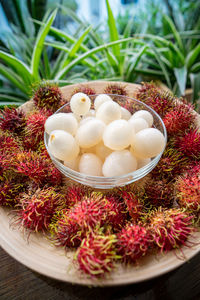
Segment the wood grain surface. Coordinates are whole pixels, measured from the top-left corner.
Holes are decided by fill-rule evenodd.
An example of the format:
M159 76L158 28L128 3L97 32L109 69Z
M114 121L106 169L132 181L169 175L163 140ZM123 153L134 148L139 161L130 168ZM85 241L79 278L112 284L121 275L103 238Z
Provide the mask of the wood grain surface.
M34 272L22 265L7 254L0 247L0 259L1 263L0 274L0 299L73 299L71 300L80 299L144 299L200 299L200 254L197 255L177 270L169 273L158 278L147 282L122 287L98 288L91 288L79 286L78 285L74 286L70 284L61 282L45 277ZM126 84L125 85L129 95L130 96L134 97L135 89L136 85ZM102 93L102 82L93 82L93 86L97 93ZM71 86L62 88L63 93L67 99L67 97L74 88L76 86ZM165 260L165 267L170 270L170 265L174 260L177 261L175 255L173 260L171 256L169 261ZM30 101L25 107L29 110L33 109ZM131 273L128 273L129 279L127 282L131 282ZM147 277L151 277L153 275L150 270ZM198 252L197 248L193 251L193 255ZM11 254L17 259L21 260L12 253ZM21 251L25 251L28 249L22 248ZM4 231L0 228L0 233ZM190 252L187 248L186 253ZM132 275L134 278L134 269ZM120 282L120 273L119 275L119 284Z

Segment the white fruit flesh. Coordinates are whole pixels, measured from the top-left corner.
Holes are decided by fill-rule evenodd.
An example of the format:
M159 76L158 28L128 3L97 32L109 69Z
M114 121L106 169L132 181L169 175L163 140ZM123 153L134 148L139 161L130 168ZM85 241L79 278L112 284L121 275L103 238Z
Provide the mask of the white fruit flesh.
M79 164L79 172L87 175L96 176L102 176L102 162L99 157L92 153L86 153L82 155Z
M75 135L78 127L78 123L76 118L73 114L69 113L56 113L58 114L54 114L47 119L45 123L45 130L49 135L52 131L57 130L63 130L73 135Z
M82 93L77 93L73 95L70 101L70 106L73 113L80 116L80 115L84 115L88 113L90 109L91 105L91 101L89 97L86 94Z
M108 101L104 103L99 107L99 108L96 113L96 118L101 120L106 124L108 124L113 121L121 118L121 108L118 104L113 101Z
M97 109L105 102L109 101L113 101L111 97L105 94L101 94L99 95L95 98L94 105L95 110L99 110Z
M150 128L153 124L153 117L150 112L149 112L145 110L140 110L136 112L132 115L131 119L132 118L142 118L146 120Z

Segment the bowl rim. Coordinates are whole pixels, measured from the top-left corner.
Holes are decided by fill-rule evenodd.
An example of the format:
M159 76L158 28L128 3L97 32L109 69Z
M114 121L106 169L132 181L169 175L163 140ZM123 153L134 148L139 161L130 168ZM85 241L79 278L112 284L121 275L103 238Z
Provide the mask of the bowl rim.
M162 119L158 113L153 109L149 106L141 101L131 97L123 95L113 94L104 94L107 95L122 98L129 99L132 101L139 103L137 104L141 104L144 106L149 110L155 114L161 123L163 129L163 133L165 140L165 144L162 151L151 160L148 164L137 170L121 175L109 177L103 176L96 176L84 174L74 170L66 166L53 156L48 147L47 139L48 135L44 130L44 140L45 146L50 157L51 157L52 161L56 160L56 164L58 164L60 168L73 175L76 176L83 178L83 179L86 178L90 180L104 180L108 182L109 183L110 181L124 179L129 176L133 176L137 177L138 173L139 174L153 165L155 160L159 160L157 162L157 164L160 159L166 147L167 141L167 131L164 123ZM65 107L71 105L69 104L71 103L67 102L56 111L51 115L53 115L58 113ZM94 94L87 96L90 97L96 97L102 93L98 94Z

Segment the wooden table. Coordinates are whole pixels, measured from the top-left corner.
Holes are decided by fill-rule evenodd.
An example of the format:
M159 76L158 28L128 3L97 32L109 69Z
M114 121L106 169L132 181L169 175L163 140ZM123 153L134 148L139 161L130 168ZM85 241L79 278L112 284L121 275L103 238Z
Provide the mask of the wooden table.
M156 279L142 283L133 285L104 288L92 288L69 284L57 281L40 275L32 271L19 263L7 254L4 250L0 248L0 260L1 264L0 271L0 300L10 300L14 299L27 300L31 299L40 300L61 300L65 299L70 300L77 300L81 299L92 300L122 300L149 300L153 299L158 300L162 299L177 300L200 300L200 253L194 257L191 261L186 263L181 267L176 270Z

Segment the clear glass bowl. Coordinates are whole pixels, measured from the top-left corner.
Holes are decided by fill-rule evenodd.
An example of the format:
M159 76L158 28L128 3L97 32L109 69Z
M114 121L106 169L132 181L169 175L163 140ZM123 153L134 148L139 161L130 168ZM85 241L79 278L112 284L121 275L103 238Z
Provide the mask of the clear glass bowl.
M53 162L58 169L67 177L75 181L85 185L100 189L110 189L119 186L123 186L137 181L147 175L156 166L160 159L164 150L151 160L148 164L141 168L133 172L120 176L111 177L95 176L90 176L73 170L67 167L60 161L53 156L50 152L48 146L48 142L49 136L46 132L44 135L44 140L46 148ZM135 112L139 110L145 110L149 111L152 115L154 119L153 127L159 129L163 134L165 138L165 147L167 140L167 134L165 126L160 116L151 108L145 104L135 99L126 96L116 95L109 95L112 99L127 109L133 114ZM71 112L70 107L68 102L54 113L67 112ZM95 99L96 95L91 95L90 98L92 102L92 106Z

